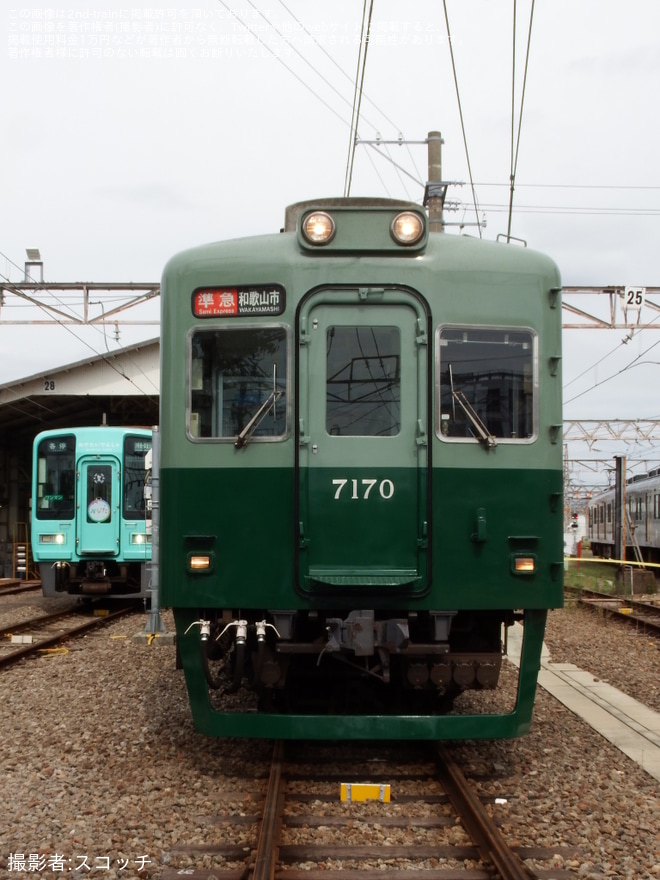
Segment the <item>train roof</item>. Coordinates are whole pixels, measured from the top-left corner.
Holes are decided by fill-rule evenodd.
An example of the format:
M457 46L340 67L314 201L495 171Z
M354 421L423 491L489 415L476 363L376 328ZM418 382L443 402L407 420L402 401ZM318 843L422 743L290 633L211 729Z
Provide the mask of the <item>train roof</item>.
M645 491L660 488L660 467L646 473L632 476L626 480L626 493L631 494L637 491ZM590 499L588 506L593 506L605 501L614 494L614 487L610 487L596 495Z
M294 243L300 237L297 232L297 222L303 213L313 208L330 212L373 208L375 212L388 210L409 210L424 214L420 206L406 201L373 198L330 198L326 197L294 203L286 208L284 227L277 232L211 242L174 254L165 266L163 277L180 272L194 264L199 268L230 260L253 266L256 271L267 266L276 253L281 254L288 247L292 252L312 258L327 257L332 250L333 256L344 256L350 253L326 247L307 249ZM385 248L372 250L376 257L383 255L410 258L422 255L436 260L443 271L525 273L546 274L551 284L559 289L561 283L558 268L550 256L525 246L477 238L471 236L431 232L423 245L414 251L390 242ZM360 257L369 258L372 249L361 250L359 244L351 249L353 258L359 250Z
M99 436L104 435L115 441L127 434L143 436L151 436L153 432L152 429L144 426L136 426L98 425L73 426L49 429L40 432L35 436L34 441L36 443L45 438L74 434L78 436Z

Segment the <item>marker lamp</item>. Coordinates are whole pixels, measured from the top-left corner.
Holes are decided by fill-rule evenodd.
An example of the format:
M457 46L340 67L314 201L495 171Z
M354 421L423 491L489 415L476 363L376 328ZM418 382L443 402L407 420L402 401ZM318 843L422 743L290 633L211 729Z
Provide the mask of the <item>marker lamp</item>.
M391 234L395 241L403 245L414 245L423 237L425 229L423 220L420 215L411 211L406 211L396 215L391 225Z
M56 534L43 534L39 535L39 542L45 544L53 544L62 545L65 541L65 535L61 533Z
M532 574L535 572L536 560L534 556L516 556L513 560L513 572L521 574Z
M302 225L302 234L309 243L320 245L327 244L334 236L336 229L335 223L332 217L324 211L313 211L304 218Z
M208 571L211 566L211 559L209 555L191 555L188 559L188 564L191 571Z

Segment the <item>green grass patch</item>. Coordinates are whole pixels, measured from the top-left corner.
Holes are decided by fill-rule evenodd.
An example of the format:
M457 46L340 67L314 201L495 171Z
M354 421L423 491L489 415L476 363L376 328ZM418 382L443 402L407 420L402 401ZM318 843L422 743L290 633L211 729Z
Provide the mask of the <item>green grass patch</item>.
M566 586L576 589L592 590L608 594L615 594L620 591L620 585L617 579L619 573L620 565L602 560L578 559L571 558L566 562L564 574L564 582Z

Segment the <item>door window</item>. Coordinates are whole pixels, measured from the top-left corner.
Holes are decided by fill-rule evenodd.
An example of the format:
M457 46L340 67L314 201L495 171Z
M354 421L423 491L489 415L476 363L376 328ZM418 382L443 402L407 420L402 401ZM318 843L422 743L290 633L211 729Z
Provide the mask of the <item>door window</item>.
M112 503L112 467L108 465L91 465L87 465L87 523L106 523L111 521Z
M400 330L396 327L330 326L327 330L326 430L331 435L378 437L398 435L401 425Z

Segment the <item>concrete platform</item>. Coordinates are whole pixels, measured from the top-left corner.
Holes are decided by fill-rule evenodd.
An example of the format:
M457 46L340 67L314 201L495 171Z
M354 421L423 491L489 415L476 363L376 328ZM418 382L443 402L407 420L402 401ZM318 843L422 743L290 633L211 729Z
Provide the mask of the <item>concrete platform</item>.
M622 692L572 664L552 664L548 651L544 648L538 682L547 691L638 764L660 782L660 715ZM509 630L508 659L517 666L519 661L523 630L521 625L517 624Z

